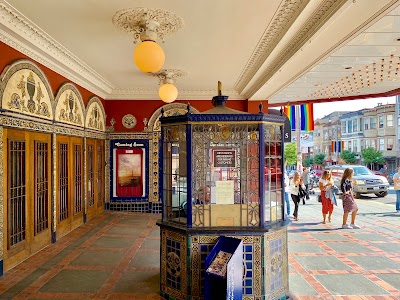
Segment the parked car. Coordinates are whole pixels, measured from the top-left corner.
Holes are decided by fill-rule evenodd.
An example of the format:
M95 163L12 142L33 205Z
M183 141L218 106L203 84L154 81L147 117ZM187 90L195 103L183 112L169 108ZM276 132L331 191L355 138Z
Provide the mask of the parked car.
M360 198L361 194L374 194L379 197L385 197L388 193L389 185L388 181L384 176L376 175L372 172L366 167L361 165L336 165L325 168L331 171L333 180L336 186L340 187L340 182L345 169L350 168L354 170L353 179L353 188L356 198Z
M323 172L323 170L315 169L313 170L309 173L318 177L321 177Z
M387 178L387 174L384 173L380 171L372 170L371 172L376 175L382 176L386 178Z

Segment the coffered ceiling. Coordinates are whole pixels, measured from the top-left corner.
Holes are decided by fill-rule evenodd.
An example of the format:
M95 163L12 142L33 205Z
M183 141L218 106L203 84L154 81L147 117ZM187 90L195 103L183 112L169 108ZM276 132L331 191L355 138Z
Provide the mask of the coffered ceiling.
M56 0L0 0L0 40L107 100L118 99L145 99L158 100L157 92L159 83L156 77L140 72L133 62L134 36L120 30L113 24L112 19L116 12L128 8L142 7L163 9L172 12L183 19L184 25L182 29L166 37L163 46L166 57L164 68L184 70L187 74L177 79L178 99L184 100L211 99L217 92L217 81L222 81L222 93L233 99L267 100L273 105L308 101L326 101L351 97L361 98L365 95L396 93L400 86L400 0L392 0L206 0L198 1L176 0Z

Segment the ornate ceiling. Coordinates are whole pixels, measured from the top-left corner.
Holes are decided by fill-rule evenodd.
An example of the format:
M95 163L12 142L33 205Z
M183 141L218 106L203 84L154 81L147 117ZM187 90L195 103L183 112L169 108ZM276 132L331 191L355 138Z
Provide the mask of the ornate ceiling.
M184 100L211 99L217 92L217 80L222 81L222 93L233 99L267 100L273 105L308 101L327 101L335 99L361 98L366 95L385 95L399 93L400 39L400 1L394 0L220 0L187 1L183 0L164 1L160 0L34 0L0 0L0 40L105 99L145 99L158 100L158 80L153 76L140 72L133 63L134 36L115 27L112 20L117 11L136 7L158 8L172 12L184 20L183 28L165 37L165 43L160 43L166 55L165 69L182 69L186 75L177 79L178 99Z

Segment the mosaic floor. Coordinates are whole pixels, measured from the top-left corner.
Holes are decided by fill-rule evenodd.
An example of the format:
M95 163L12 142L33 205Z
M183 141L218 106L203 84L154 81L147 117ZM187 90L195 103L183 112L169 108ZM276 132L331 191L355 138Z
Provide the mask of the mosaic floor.
M0 299L159 299L159 228L155 223L160 215L141 214L120 212L107 212L75 230L6 273L0 280ZM400 215L393 212L394 202L384 204L365 199L359 202L360 212L357 220L362 229L340 230L342 210L339 204L334 213L332 223L321 224L320 204L313 198L299 208L299 221L291 224L289 228L289 279L291 298L297 300L314 299L367 300L400 299Z

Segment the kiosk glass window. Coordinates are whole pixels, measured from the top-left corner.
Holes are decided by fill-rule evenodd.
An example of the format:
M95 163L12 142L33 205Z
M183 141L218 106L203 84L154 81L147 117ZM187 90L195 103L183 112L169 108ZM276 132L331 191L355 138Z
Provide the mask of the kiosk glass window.
M166 207L166 218L171 221L181 223L186 223L187 203L188 194L187 193L187 175L186 136L186 126L182 125L176 126L167 126L163 127L164 138L163 169L163 202Z

